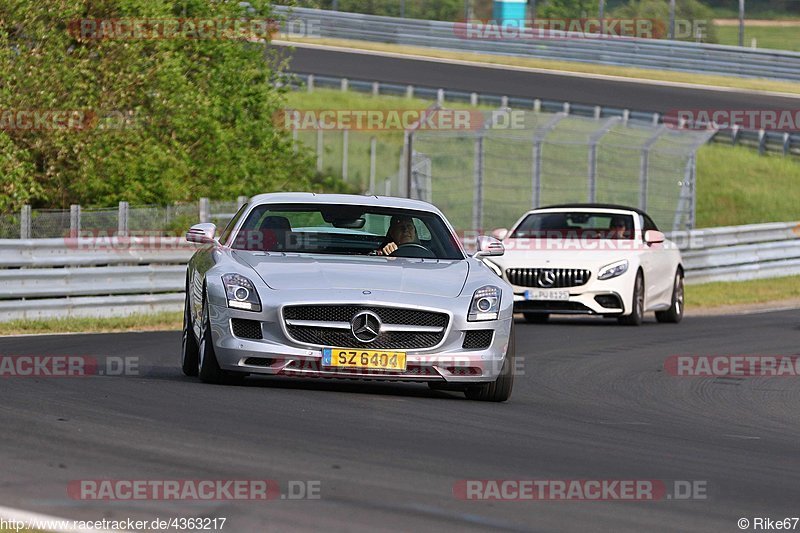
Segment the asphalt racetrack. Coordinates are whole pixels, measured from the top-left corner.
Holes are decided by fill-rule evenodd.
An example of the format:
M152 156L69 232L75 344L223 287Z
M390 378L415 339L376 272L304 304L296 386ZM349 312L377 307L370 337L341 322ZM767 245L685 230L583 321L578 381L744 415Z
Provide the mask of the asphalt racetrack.
M372 54L297 47L289 55L289 48L282 47L291 58L290 71L400 84L406 84L490 94L543 99L661 113L678 110L717 109L797 109L800 98L731 90L675 87L656 82L643 83L575 76L553 73L531 72L506 68L502 69L463 65L445 61L430 61L391 57Z
M180 332L1 337L1 355L71 355L136 358L138 369L127 376L0 378L0 497L6 506L74 519L182 517L226 517L225 531L398 531L736 531L739 518L800 516L800 385L797 377L739 378L676 377L664 371L665 359L672 355L799 354L800 310L723 317L687 317L680 325L656 324L651 316L639 329L597 319L564 319L542 325L516 324L519 371L512 400L501 405L468 401L459 393L430 391L425 385L250 377L243 386L213 386L183 376L179 369ZM67 493L70 482L87 479L140 480L275 479L286 497L290 482L313 481L319 488L319 499L254 501L98 501L77 499ZM687 481L705 487L703 499L647 501L478 501L455 498L453 489L465 480L640 480Z

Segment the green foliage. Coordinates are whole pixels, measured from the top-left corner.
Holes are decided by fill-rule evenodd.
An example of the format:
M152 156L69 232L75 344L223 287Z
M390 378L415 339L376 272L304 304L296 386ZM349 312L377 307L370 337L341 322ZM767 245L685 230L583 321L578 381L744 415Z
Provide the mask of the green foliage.
M165 18L240 18L245 15L238 2L143 0L5 0L0 6L0 110L42 110L83 112L89 127L27 130L0 126L0 211L15 210L23 203L51 207L65 207L72 203L110 206L121 200L143 204L195 201L198 197L226 198L278 190L318 190L339 185L314 176L313 161L306 149L295 154L289 133L272 125L272 116L284 106L285 90L275 84L284 77L285 61L273 50L265 50L265 43L234 39L93 39L69 30L71 21L88 19ZM264 0L250 0L259 18L270 16L270 5Z
M465 16L463 0L337 0L337 9L340 11L399 17L404 6L404 17L409 18L449 21L463 20ZM301 2L302 6L317 7L324 9L332 9L334 0L321 0L317 2Z
M705 35L701 41L705 42L714 43L718 42L716 28L712 22L714 15L710 8L698 0L676 0L675 15L676 21L686 21L684 22L676 22L676 37L680 40L695 41L695 29L699 26ZM660 38L666 37L668 33L669 15L669 0L629 0L628 3L613 10L612 17L627 19L635 18L644 19L653 19L657 21L655 27L656 33L655 37Z
M541 7L537 7L537 16L545 18L578 18L595 17L599 14L598 6L598 2L594 0L547 0L542 3Z

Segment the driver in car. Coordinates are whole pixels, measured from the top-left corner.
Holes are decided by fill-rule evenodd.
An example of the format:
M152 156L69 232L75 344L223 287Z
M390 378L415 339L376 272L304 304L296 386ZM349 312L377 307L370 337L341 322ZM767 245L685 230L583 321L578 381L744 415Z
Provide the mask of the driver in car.
M392 217L389 229L388 229L386 238L380 246L376 253L379 255L387 256L393 253L399 246L412 243L419 244L418 235L412 217L399 215Z

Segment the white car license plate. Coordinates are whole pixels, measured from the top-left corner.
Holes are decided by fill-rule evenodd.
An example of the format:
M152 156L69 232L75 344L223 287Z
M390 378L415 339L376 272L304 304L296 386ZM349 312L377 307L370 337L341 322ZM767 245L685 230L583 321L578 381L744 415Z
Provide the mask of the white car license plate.
M525 290L525 300L569 300L569 290L557 290L535 289L533 290Z

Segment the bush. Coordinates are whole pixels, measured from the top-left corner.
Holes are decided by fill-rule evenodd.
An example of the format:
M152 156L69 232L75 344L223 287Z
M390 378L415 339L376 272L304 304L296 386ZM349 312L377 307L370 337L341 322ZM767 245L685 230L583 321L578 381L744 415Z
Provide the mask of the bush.
M700 24L705 33L702 42L718 43L715 26L712 21L714 17L711 9L698 0L676 0L675 16L676 20L676 36L678 40L695 41L694 28L693 24ZM613 10L612 17L626 19L637 18L656 19L656 38L664 38L668 37L669 11L669 0L631 0L627 3ZM677 21L688 21L681 27Z
M122 200L143 204L195 201L198 197L226 198L278 190L319 190L331 185L315 175L311 154L293 151L290 134L272 125L272 115L284 106L284 90L275 83L283 78L284 61L261 42L227 39L98 40L70 31L69 22L81 19L168 18L239 18L245 15L238 2L139 0L54 0L44 3L32 0L5 0L0 6L0 110L42 110L83 112L85 129L51 129L27 130L5 127L0 116L0 211L17 210L22 203L51 207L66 207L70 204L113 205ZM270 17L269 4L263 0L250 0L259 17Z

